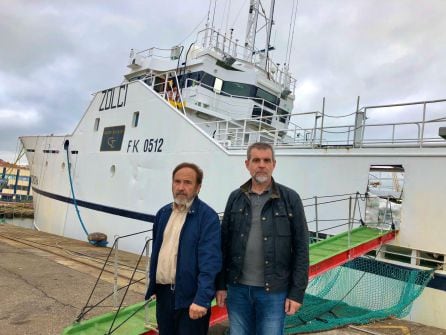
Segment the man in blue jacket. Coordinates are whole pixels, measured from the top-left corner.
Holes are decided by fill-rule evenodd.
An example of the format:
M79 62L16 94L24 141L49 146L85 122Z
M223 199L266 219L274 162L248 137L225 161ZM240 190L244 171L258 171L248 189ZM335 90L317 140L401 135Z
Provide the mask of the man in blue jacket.
M180 163L172 172L172 190L174 201L160 209L156 215L153 230L153 240L149 276L150 280L145 299L147 299L156 294L156 315L160 335L204 335L208 332L210 316L210 304L215 294L215 279L222 266L221 253L220 224L218 216L214 210L198 198L203 178L203 172L197 165L190 163Z
M304 294L308 281L309 253L308 230L303 206L299 195L293 190L276 182L272 177L276 162L273 149L270 144L258 142L248 147L245 165L252 178L230 194L223 217L222 229L223 268L217 282L217 302L220 307L227 304L231 335L282 335L284 331L284 323L285 315L294 315L303 303Z

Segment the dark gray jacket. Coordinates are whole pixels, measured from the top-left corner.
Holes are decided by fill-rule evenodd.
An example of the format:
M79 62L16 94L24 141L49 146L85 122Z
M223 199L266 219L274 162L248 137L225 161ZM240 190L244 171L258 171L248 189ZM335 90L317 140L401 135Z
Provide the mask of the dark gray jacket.
M295 191L283 185L276 183L273 179L271 197L266 203L262 210L261 218L262 222L265 268L264 266L264 286L266 291L271 292L288 291L287 297L299 303L303 302L304 293L308 283L309 251L309 242L308 229L301 199ZM247 241L251 224L251 207L248 195L251 185L251 179L238 189L230 194L225 211L222 224L222 238L223 268L217 279L217 290L225 290L227 284L234 284L238 283L242 271Z

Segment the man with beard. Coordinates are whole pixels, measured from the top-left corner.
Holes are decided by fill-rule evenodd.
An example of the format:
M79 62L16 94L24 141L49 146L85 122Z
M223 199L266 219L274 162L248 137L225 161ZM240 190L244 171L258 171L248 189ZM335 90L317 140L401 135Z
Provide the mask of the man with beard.
M215 294L215 278L221 267L220 224L218 216L214 210L198 198L203 178L203 172L197 165L190 163L180 163L172 172L172 190L174 201L160 209L156 215L153 230L153 240L149 275L150 279L149 285L146 295L146 300L156 294L156 315L160 335L204 335L208 332L210 316L210 304Z
M223 267L217 281L217 302L219 306L227 305L231 335L282 335L284 331L284 323L285 315L293 315L301 306L308 281L309 253L308 248L308 230L303 207L300 197L294 190L275 182L272 176L276 163L272 146L266 143L257 142L248 147L245 164L251 176L250 180L230 194L225 210L222 225L222 239Z

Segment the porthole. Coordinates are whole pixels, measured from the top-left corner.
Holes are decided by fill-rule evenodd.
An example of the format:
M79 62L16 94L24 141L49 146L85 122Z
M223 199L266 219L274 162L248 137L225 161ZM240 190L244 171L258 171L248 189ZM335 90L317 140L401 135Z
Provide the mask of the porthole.
M138 126L139 118L139 111L133 113L132 125L133 127L137 127Z
M100 122L100 118L96 118L95 120L94 127L94 131L98 131Z

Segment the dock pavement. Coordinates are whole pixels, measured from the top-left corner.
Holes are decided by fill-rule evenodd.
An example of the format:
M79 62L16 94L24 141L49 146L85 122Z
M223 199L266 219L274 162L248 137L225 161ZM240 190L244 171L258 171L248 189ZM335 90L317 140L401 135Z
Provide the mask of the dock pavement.
M38 334L47 335L59 334L76 319L88 298L106 258L110 248L98 248L85 242L7 224L0 224L0 335L16 335ZM388 319L383 321L367 325L347 327L313 334L334 335L446 335L446 330L435 328L404 320ZM119 252L119 265L121 276L118 283L124 285L139 255L129 253ZM103 297L113 291L114 276L111 267L107 267L99 282L94 296ZM125 303L131 305L144 299L145 284L132 285L126 297ZM86 318L112 311L113 306L112 297L88 314ZM209 335L223 335L227 330L227 322L211 328ZM144 275L145 264L141 264L135 278L142 279Z

